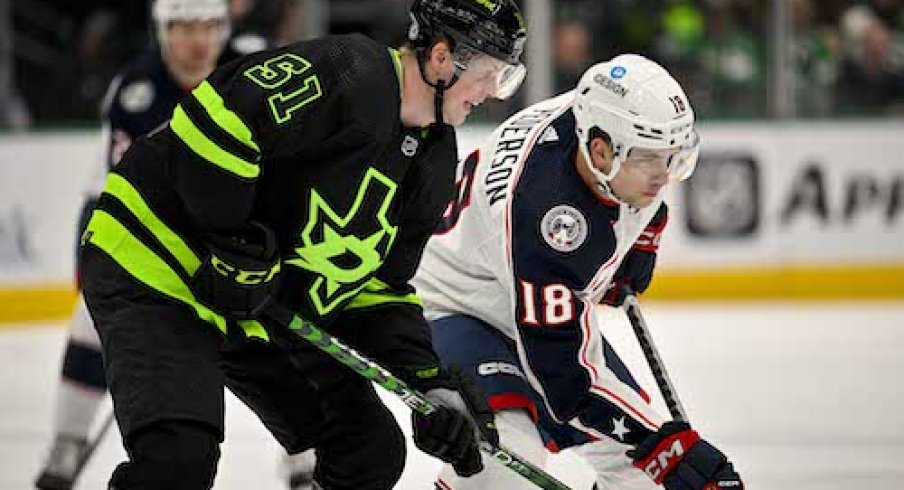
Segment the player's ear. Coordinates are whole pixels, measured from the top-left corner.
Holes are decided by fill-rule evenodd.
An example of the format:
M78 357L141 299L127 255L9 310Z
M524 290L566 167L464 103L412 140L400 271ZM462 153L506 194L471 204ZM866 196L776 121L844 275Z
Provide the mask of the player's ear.
M448 83L452 78L454 71L453 58L449 43L445 40L441 39L434 43L430 50L428 58L428 64L436 79L443 79Z
M607 138L602 134L597 133L591 136L589 143L589 153L591 157L593 165L605 174L609 173L612 167L613 152L612 147Z

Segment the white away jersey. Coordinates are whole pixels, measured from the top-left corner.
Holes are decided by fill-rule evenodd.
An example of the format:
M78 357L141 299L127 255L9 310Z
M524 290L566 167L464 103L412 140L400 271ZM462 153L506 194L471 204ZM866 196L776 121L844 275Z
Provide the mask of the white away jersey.
M460 163L457 200L448 207L441 226L428 242L414 285L423 301L428 319L463 313L487 322L517 343L519 359L530 383L541 394L551 414L560 422L574 418L585 395L602 397L650 431L660 424L659 416L634 392L606 368L600 334L596 329L594 307L601 298L623 258L662 205L661 197L642 211L608 201L601 201L582 180L576 167L577 138L572 110L572 91L529 107L511 117L495 130L487 143Z

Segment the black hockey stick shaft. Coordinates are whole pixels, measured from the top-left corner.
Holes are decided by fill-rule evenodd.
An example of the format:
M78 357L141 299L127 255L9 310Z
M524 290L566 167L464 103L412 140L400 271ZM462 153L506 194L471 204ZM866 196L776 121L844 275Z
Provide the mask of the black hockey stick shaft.
M81 458L77 463L72 478L73 485L77 481L79 477L108 432L115 419L115 415L112 407L105 417L96 435L87 445L84 453Z
M271 304L266 311L272 319L285 326L294 333L354 371L396 395L410 408L427 416L438 408L436 404L418 391L412 388L381 366L343 343L338 339L283 307ZM501 446L494 445L487 441L481 441L480 449L499 463L522 476L540 488L548 490L570 490L570 488L539 468L522 458L514 452Z
M632 327L665 403L674 421L688 421L687 414L681 402L678 398L676 391L663 363L661 356L652 339L646 322L641 311L637 297L631 289L626 287L623 305Z

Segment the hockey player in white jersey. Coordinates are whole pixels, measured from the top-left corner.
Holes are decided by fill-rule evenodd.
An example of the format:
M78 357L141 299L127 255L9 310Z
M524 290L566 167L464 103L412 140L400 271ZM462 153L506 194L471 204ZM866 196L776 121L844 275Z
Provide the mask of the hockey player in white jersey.
M664 485L668 490L742 488L741 480L725 456L684 423L664 421L599 330L594 306L601 302L617 305L624 299L623 286L642 293L650 282L660 235L667 221L664 186L686 179L695 169L699 140L694 127L694 114L682 88L661 66L639 55L622 55L587 70L575 90L534 105L514 115L495 130L484 147L474 152L461 163L458 199L450 204L440 228L428 243L415 284L433 326L434 346L445 364L459 364L474 377L495 413L501 442L542 467L549 450L575 446L595 470L598 489L642 489ZM493 463L483 472L465 480L446 467L437 482L438 489L526 488L524 480Z

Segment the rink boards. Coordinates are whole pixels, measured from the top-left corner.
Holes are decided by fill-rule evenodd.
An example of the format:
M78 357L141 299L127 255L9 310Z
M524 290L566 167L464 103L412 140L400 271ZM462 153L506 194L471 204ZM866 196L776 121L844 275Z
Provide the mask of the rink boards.
M662 242L656 278L647 296L658 299L733 300L788 299L904 299L904 122L810 122L728 123L700 125L703 149L697 171L691 179L669 191L670 221ZM72 276L75 248L76 219L85 193L93 186L102 151L99 133L88 131L0 135L0 164L4 172L0 184L0 322L59 318L68 314L74 297ZM462 155L479 144L491 127L471 125L460 132L459 144Z

